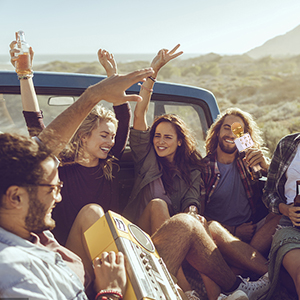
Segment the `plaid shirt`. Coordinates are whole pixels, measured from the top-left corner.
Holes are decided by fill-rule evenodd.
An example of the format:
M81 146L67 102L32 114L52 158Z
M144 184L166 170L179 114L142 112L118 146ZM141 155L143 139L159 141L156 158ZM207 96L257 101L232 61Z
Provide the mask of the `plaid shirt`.
M202 176L206 190L206 194L205 203L209 203L211 197L219 181L221 175L217 163L217 155L216 151L212 154L208 155L203 159L204 165L202 173ZM245 189L246 195L250 205L253 215L256 211L256 206L254 202L252 184L256 183L251 180L251 175L247 168L244 164L241 158L238 156L236 160L238 170L242 180L243 185Z
M263 201L270 211L277 214L280 214L279 209L279 203L286 203L286 199L284 191L284 186L286 182L286 172L291 163L294 158L297 151L298 144L300 143L300 133L297 133L286 136L280 140L273 155L272 160L270 165L266 183L263 194Z

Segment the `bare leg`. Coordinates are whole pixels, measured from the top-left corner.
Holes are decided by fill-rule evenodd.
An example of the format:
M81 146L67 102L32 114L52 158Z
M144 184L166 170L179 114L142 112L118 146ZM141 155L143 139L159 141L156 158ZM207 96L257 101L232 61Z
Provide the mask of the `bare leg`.
M299 300L300 298L300 249L293 249L286 253L283 259L282 263L285 268L287 271L291 276L294 282L296 289L298 297Z
M147 205L138 221L138 226L150 235L152 235L166 220L170 218L169 212L167 204L164 200L158 199L153 199Z
M209 224L209 228L213 239L218 247L224 258L229 265L244 270L251 271L261 276L265 274L268 270L267 261L258 251L248 244L239 240L238 238L234 236L226 229L219 223L215 221L211 221Z
M157 231L157 230L166 220L170 219L170 217L167 203L163 200L159 199L152 199L148 204L142 214L138 222L138 226L150 235ZM191 290L191 287L185 276L181 266L176 276L179 285L183 291L187 291Z
M251 241L250 244L252 246L256 249L262 254L267 256L272 242L272 236L275 234L276 228L280 220L281 216L282 215L278 215L271 213L269 213L266 218L266 221L264 225L256 232Z
M94 277L94 272L92 267L91 258L89 252L84 235L84 232L100 218L104 215L104 212L100 205L94 204L88 204L81 209L76 218L73 224L66 243L66 247L75 253L81 258L84 265L86 271L93 280Z
M217 299L221 292L221 288L213 281L210 278L203 274L201 274L202 279L206 289L208 299L211 300L211 299L213 300Z
M185 258L197 270L207 276L219 285L222 289L227 290L231 289L236 280L236 277L224 260L217 247L199 220L187 214L178 214L165 222L152 237L152 239L158 251L170 272L175 275L180 267Z

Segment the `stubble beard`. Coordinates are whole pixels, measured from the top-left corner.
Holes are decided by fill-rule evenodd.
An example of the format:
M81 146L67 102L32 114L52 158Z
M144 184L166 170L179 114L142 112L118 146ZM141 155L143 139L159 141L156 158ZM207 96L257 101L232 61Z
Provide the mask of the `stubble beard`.
M236 145L233 146L235 147L228 147L224 144L223 139L219 137L218 140L218 144L220 148L224 153L229 154L233 154L237 149Z
M46 230L53 230L55 227L55 221L51 218L45 222L45 219L47 211L48 210L43 203L41 203L37 196L35 192L32 192L30 196L30 201L27 215L25 219L25 225L27 229L31 232L38 234Z

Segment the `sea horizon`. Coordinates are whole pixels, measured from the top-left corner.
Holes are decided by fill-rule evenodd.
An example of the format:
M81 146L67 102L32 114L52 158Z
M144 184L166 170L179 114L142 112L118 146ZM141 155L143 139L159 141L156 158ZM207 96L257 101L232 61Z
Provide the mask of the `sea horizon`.
M98 61L97 54L34 54L34 64L37 65L46 64L55 61L62 61L74 63L85 62L91 62ZM117 53L113 55L118 63L127 63L135 61L148 61L150 62L155 55L155 53L138 53L134 54L130 53ZM5 54L0 54L0 65L10 65L10 60L9 53ZM200 53L185 53L177 59L187 59L206 54Z

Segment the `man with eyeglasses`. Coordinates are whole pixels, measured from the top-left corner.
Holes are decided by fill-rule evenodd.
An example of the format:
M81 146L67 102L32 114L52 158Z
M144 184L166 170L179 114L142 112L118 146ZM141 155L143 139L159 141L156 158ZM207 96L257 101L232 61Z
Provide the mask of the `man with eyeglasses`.
M60 192L63 185L58 176L58 161L56 157L63 149L79 126L95 105L102 99L114 104L119 104L129 101L140 101L142 97L135 95L126 95L125 91L133 84L153 74L152 69L146 69L125 75L114 75L88 88L77 101L63 112L37 137L32 139L15 134L4 133L0 134L0 298L55 299L88 299L84 289L92 291L93 278L89 278L90 273L86 271L80 258L69 250L59 245L49 230L54 228L55 222L52 218L51 214L56 204L62 200ZM125 288L126 280L123 254L104 253L102 259L108 263L94 268L97 276L94 282L97 291L109 289L114 289L116 293L110 297L117 300ZM97 216L102 214L101 208L94 208L99 210ZM114 282L118 283L117 287L112 286ZM84 249L84 242L80 248ZM89 216L92 221L94 216ZM122 275L117 276L118 272Z

